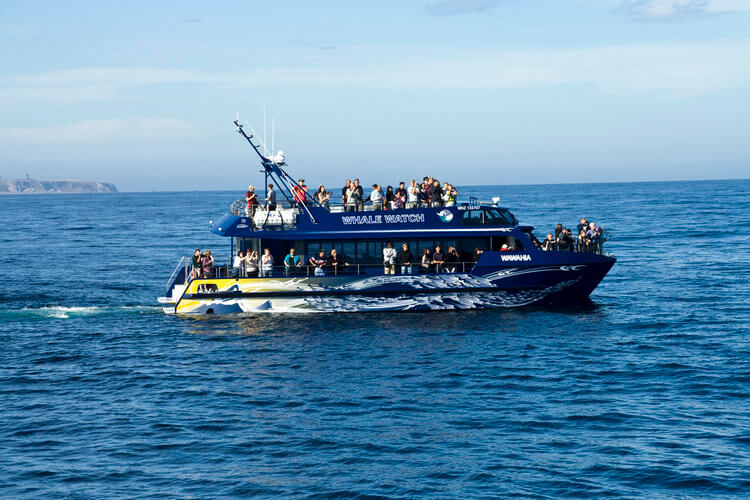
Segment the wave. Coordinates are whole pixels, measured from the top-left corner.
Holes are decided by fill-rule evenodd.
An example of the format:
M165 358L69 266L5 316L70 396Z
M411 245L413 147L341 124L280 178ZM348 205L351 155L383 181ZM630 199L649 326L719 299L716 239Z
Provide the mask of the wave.
M42 318L40 319L66 319L105 315L132 314L148 314L162 311L161 307L155 306L144 306L109 306L105 307L93 306L48 306L37 308L28 308L5 310L0 310L0 319L3 320Z

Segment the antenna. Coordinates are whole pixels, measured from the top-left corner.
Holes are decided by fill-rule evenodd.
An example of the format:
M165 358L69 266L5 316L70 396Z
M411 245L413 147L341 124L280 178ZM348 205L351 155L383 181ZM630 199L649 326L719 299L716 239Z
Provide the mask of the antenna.
M268 150L266 146L265 145L265 141L267 136L266 133L266 108L265 101L264 99L263 106L263 142L265 155L268 156Z
M275 116L272 115L272 133L271 150L271 154L275 154Z

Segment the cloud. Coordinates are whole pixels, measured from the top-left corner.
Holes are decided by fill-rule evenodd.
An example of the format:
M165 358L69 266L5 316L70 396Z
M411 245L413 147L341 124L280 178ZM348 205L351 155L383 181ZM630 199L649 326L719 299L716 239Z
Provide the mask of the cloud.
M431 14L441 16L448 16L483 13L497 8L501 4L509 0L442 0L430 4L425 7L426 11Z
M297 88L321 87L431 89L479 89L534 88L559 85L582 85L594 87L603 93L621 95L652 92L673 96L688 96L741 86L750 82L750 65L745 64L750 49L750 40L707 43L653 44L564 49L495 50L475 51L413 47L340 47L333 51L311 50L294 58L271 58L285 61L284 65L253 64L251 68L226 72L137 67L125 68L81 68L11 77L0 78L0 102L15 103L48 100L57 103L65 101L123 100L135 97L149 98L151 90L182 85L196 86L201 92L252 91L278 87Z
M746 0L623 0L622 8L629 12L635 17L642 20L655 21L671 20L688 17L743 12L750 12L750 1Z

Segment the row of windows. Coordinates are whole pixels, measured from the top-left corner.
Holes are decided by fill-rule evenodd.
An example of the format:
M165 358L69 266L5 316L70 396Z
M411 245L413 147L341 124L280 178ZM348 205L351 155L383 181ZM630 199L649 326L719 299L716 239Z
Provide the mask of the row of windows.
M440 246L443 252L446 252L449 246L455 246L459 254L461 261L471 261L475 247L485 250L490 248L488 238L461 238L459 239L420 239L398 240L370 240L348 241L306 241L305 246L305 255L314 255L323 249L328 255L334 247L344 258L352 263L361 264L377 264L382 263L382 253L387 241L391 241L397 251L401 250L402 244L406 243L415 258L420 258L426 248L432 252L436 246Z

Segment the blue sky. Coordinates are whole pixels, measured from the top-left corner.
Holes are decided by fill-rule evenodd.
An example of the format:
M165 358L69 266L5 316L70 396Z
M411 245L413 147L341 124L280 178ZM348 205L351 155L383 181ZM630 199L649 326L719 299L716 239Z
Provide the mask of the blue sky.
M52 2L3 0L0 9L0 176L98 180L116 183L121 190L238 189L261 180L254 157L230 125L237 112L260 132L266 107L269 141L271 116L276 120L275 147L285 151L291 171L314 184L338 185L346 176L384 184L429 173L457 184L493 184L730 178L749 177L750 153L750 0L443 0L359 2L200 2L90 1Z

